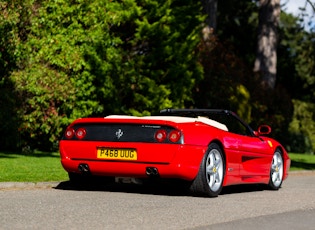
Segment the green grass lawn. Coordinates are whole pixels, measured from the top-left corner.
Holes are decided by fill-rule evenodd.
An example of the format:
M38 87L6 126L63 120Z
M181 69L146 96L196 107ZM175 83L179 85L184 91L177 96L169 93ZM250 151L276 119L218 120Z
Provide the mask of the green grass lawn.
M68 175L61 165L60 160L59 153L47 153L39 152L30 154L20 155L22 154L6 153L0 152L0 182L35 182L58 181L63 181L68 180Z
M20 155L22 154L0 152L0 182L36 182L59 181L65 181L69 179L67 174L61 165L60 160L59 153L47 153L39 152L28 154ZM291 162L291 171L296 170L315 170L315 155L298 154L290 153Z
M301 170L315 170L315 155L305 154L290 153L289 155L291 159L291 166L290 170L292 171Z

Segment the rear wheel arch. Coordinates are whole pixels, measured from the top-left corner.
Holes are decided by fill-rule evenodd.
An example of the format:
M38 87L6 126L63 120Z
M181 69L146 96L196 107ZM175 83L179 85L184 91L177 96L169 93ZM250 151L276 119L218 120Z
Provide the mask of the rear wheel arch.
M200 164L198 173L196 177L192 182L189 190L195 194L193 195L202 196L214 197L218 196L222 189L226 171L225 155L221 144L213 140L209 145L206 151Z
M212 143L213 143L217 144L220 148L223 154L224 160L226 160L226 155L224 147L221 141L217 139L216 139L212 141L208 144L208 149Z
M217 144L220 148L222 152L223 156L224 163L225 167L225 172L226 174L227 166L227 157L225 151L224 145L223 144L220 140L216 139L214 140L213 141L209 143L208 147L209 149L209 146L213 143Z

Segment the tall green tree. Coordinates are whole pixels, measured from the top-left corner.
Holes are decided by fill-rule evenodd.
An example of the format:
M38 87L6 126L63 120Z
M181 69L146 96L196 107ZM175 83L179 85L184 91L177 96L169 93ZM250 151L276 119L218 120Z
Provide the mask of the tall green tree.
M16 0L4 1L0 0L0 5L0 134L0 149L16 149L14 148L20 144L20 136L18 130L21 119L18 109L20 105L18 96L14 88L14 83L11 81L10 76L12 72L22 67L23 63L19 63L19 61L22 57L22 53L19 51L21 46L26 39L29 27L28 26L30 21L31 11L31 0Z
M90 1L82 0L69 1L65 0L54 0L33 2L30 30L21 50L24 58L19 61L24 67L13 72L10 76L22 105L19 109L22 118L20 127L23 145L29 145L33 148L44 148L49 149L57 145L63 129L73 120L79 117L94 116L103 116L110 113L120 113L138 115L150 114L166 107L182 107L192 103L192 89L196 81L202 78L202 67L197 63L196 47L200 39L200 25L204 19L201 15L201 4L197 4L191 0L182 1L176 0L169 0L162 2L151 0L138 1L134 0L119 1L99 0Z
M218 15L216 36L212 37L212 41L206 41L202 48L202 61L205 72L205 78L196 88L196 101L200 107L216 107L233 109L249 122L256 121L252 124L255 129L259 123L269 123L273 129L273 136L275 137L292 150L294 150L294 139L297 135L306 140L314 140L309 136L313 131L313 125L305 126L313 115L310 109L315 108L310 104L313 100L314 84L314 35L312 31L305 31L303 26L299 24L299 19L282 11L278 29L278 35L277 54L277 79L275 88L261 87L261 79L254 74L251 68L256 59L256 52L257 30L259 23L259 10L258 5L251 1L237 2L233 0L220 0L218 4ZM304 115L301 108L308 108ZM299 128L299 124L303 124L303 130ZM307 107L304 102L308 102Z
M292 120L290 123L287 138L287 147L289 151L314 153L315 149L315 127L315 103L314 105L315 97L315 60L315 36L314 32L305 29L302 25L306 25L303 20L288 14L282 14L281 17L279 52L280 60L279 58L278 73L278 82L287 89L293 102L294 110Z
M121 45L117 46L121 51L120 61L115 66L115 71L103 73L103 75L111 76L111 84L114 86L110 96L105 96L101 94L107 92L101 87L100 100L105 105L105 113L119 112L127 114L140 115L150 114L152 112L156 112L165 107L183 107L187 104L192 104L192 89L196 81L202 77L202 71L201 67L197 62L196 47L200 40L200 29L201 24L204 19L201 15L201 8L200 4L193 4L193 1L166 1L162 2L149 0L151 1L139 1L135 7L138 7L137 15L133 15L133 20L128 21L112 28L111 33L115 36L121 38ZM112 63L115 60L97 59L101 62L94 62L94 70L97 71L108 62ZM107 51L105 47L100 46L95 57L100 57ZM97 79L103 81L102 76Z

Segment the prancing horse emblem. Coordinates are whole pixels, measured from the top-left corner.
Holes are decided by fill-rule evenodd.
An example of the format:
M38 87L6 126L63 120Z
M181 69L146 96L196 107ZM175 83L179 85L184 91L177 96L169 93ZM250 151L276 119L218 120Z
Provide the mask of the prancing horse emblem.
M116 131L116 136L119 140L123 135L124 134L123 131L121 129L118 129L118 131Z

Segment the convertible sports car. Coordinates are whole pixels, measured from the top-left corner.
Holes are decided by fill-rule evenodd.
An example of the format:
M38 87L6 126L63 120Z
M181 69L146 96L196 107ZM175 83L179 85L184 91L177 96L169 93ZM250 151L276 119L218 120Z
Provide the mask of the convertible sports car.
M224 186L239 184L266 184L273 190L278 190L281 186L283 180L287 178L290 165L290 159L284 147L273 139L263 136L271 133L271 128L266 125L261 125L256 132L234 113L226 110L198 109L165 109L157 116L138 117L121 115L112 115L101 118L82 118L75 121L67 128L60 142L61 163L69 175L70 182L79 183L87 178L99 177L114 178L131 178L137 180L154 178L167 179L173 178L188 182L190 191L195 195L213 197L218 196Z

